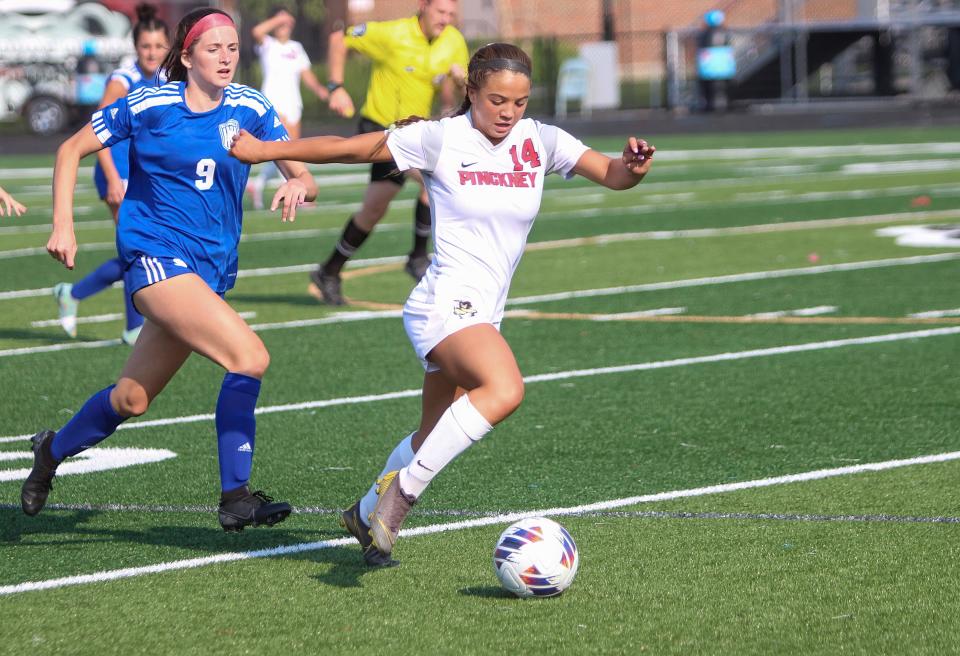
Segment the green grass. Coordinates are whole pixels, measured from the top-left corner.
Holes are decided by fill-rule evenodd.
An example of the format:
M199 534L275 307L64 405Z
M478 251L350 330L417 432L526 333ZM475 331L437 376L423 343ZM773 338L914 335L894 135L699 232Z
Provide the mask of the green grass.
M300 266L299 270L240 278L228 301L251 314L272 357L259 405L255 484L300 509L282 525L227 535L216 524L217 456L213 421L176 421L213 412L222 372L203 358L192 358L143 418L132 420L101 448L169 449L177 456L157 463L57 478L50 507L34 519L21 515L16 480L0 482L0 587L290 545L309 545L304 551L0 596L1 654L496 653L506 652L731 654L952 653L960 609L957 581L957 460L730 491L623 505L633 498L960 451L957 368L960 334L918 333L909 339L872 343L870 337L958 327L954 316L930 324L909 319L910 313L960 308L958 248L907 248L875 232L880 227L958 222L960 213L954 170L858 174L848 166L887 160L869 152L806 158L773 151L733 159L684 157L683 149L953 142L950 131L910 129L657 138L663 158L637 190L614 194L582 182L551 180L510 297L560 293L562 298L511 303L532 314L507 317L502 327L525 375L560 374L559 379L528 382L523 407L439 476L407 522L435 533L400 539L397 569L368 571L355 547L326 544L344 536L335 516L369 486L393 445L418 423L419 399L413 397L295 408L281 406L418 389L423 375L396 317L297 327L282 322L328 318L335 313L306 295L306 267L325 257L364 186L323 178L364 169L318 168L322 202L286 227L266 212L247 212L240 269ZM57 328L30 325L56 316L46 286L83 275L109 254L113 235L103 208L84 178L76 196L80 244L108 244L80 254L77 272L66 272L45 255L11 252L44 246L50 209L49 178L42 173L4 184L31 207L29 215L0 225L0 438L62 425L94 391L112 383L130 350L123 345L77 348L78 343L118 338L122 320L83 324L74 343ZM519 601L499 590L491 565L492 546L505 524L496 514L578 506L613 501L610 510L558 516L578 542L583 563L571 590L556 599ZM412 284L399 267L376 272L357 265L344 290L354 300L401 305ZM410 248L410 187L358 256L376 262ZM749 314L833 305L817 322L751 321ZM111 290L83 302L81 316L121 312L120 291ZM680 313L662 318L590 317L678 307ZM5 160L6 168L50 166L49 157ZM655 284L660 288L586 295L583 291ZM958 156L918 152L897 160L955 160ZM24 441L0 441L0 454L24 453ZM0 459L0 474L28 465L27 459ZM876 265L852 270L811 269L875 261ZM472 519L485 525L449 530L449 523ZM939 254L948 259L903 263L903 258ZM597 139L596 148L617 149L620 140ZM32 296L5 298L11 291L40 289ZM143 421L166 418L175 423L144 428Z

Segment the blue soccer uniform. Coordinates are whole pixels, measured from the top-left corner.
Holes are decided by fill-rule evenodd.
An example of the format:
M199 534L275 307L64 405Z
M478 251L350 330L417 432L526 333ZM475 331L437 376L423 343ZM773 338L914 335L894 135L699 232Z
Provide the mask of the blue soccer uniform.
M239 84L229 84L218 107L206 112L191 112L184 100L185 82L171 82L159 87L140 89L93 114L92 126L101 143L108 147L127 139L130 145L130 181L119 215L117 246L121 259L134 278L130 293L166 278L189 272L197 273L214 291L221 294L233 287L237 273L237 251L242 221L242 198L251 167L228 155L232 139L242 128L263 141L288 140L287 133L269 101L258 91Z
M129 65L116 69L109 78L109 82L118 81L126 88L128 95L144 87L154 87L159 85L161 81L157 75L151 76L145 76L138 64L135 62ZM121 180L127 181L129 176L129 141L121 141L111 147L110 153ZM98 161L94 169L94 182L100 198L105 200L107 193L107 179L101 166Z

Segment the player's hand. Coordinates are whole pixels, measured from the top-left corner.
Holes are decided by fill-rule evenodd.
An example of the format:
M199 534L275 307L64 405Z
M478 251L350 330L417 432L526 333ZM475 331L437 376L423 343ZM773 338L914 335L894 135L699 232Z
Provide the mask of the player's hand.
M649 171L656 148L648 143L644 140L634 137L630 137L623 151L622 160L625 166L630 173L639 176L645 175Z
M107 192L106 190L105 202L112 207L119 207L124 198L126 189L122 181L118 178L116 182L107 182Z
M0 216L13 216L15 212L17 216L21 216L25 212L27 208L16 200L7 192L4 189L0 188Z
M346 118L352 118L355 112L354 104L348 92L342 86L331 93L329 99L329 105L330 109L339 115Z
M289 221L291 222L295 221L296 211L297 207L303 204L307 193L305 185L298 178L291 178L279 187L273 198L270 209L271 211L275 211L278 207L282 207L281 218L283 222Z
M296 19L291 13L284 9L279 10L274 18L279 24L287 23L292 27L295 25Z
M464 87L466 80L466 73L460 65L456 64L452 64L449 70L449 74L454 82L458 87Z
M75 257L77 250L77 245L72 224L68 227L54 227L46 247L49 254L55 259L61 262L67 268L72 270L74 267Z
M263 154L263 142L258 139L245 130L241 129L239 133L235 135L230 149L229 154L242 162L250 164L261 163L267 159Z

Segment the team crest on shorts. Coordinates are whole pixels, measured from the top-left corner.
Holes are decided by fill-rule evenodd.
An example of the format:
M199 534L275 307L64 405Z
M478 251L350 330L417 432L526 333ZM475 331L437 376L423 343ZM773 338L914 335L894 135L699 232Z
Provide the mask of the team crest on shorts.
M240 126L237 120L231 119L218 125L222 146L227 150L231 149L233 138L240 132Z
M454 314L462 319L475 316L477 314L477 310L473 306L471 301L467 300L455 300Z

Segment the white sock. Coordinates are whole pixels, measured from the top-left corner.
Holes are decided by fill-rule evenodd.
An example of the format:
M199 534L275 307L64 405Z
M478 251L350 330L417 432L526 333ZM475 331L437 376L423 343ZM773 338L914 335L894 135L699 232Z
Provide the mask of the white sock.
M413 460L414 454L412 447L412 442L413 432L402 440L394 449L388 458L385 466L380 475L381 476L389 472L398 470L406 466ZM366 494L361 500L360 505L360 515L364 522L368 521L369 514L372 512L377 500L376 487L375 481Z
M433 478L457 456L489 432L493 428L472 404L465 393L451 405L443 414L416 454L415 460L399 471L400 487L406 493L415 497L419 497Z

